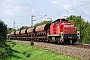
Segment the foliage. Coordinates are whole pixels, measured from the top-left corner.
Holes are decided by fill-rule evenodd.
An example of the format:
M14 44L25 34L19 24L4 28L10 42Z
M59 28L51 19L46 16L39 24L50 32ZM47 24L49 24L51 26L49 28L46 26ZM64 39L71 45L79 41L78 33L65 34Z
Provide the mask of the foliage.
M0 46L0 59L6 59L4 58L8 57L12 55L12 50L10 46L6 44L4 44L4 46L3 44L1 48Z
M23 30L29 28L28 26L22 26L22 27L17 30Z
M7 57L7 56L11 55L11 51L10 46L6 44L6 38L7 30L7 26L8 25L4 24L4 22L0 20L0 59L3 58Z
M7 25L5 24L4 23L4 22L0 20L0 42L5 42L6 40L7 29Z
M12 32L16 30L17 29L11 28L7 28L8 32L9 35L11 32Z
M90 43L90 37L89 39L90 35L90 30L89 32L90 28L90 24L87 20L87 22L82 18L80 17L82 16L78 16L72 15L71 16L66 18L68 20L72 22L74 22L74 23L77 28L77 30L81 31L81 39L83 43Z
M34 25L34 27L45 24L51 23L52 21L53 20L47 21L43 20L45 21L38 23Z
M34 25L34 27L45 24L53 22L51 21L53 20L47 21L45 21L45 20L41 22ZM19 30L28 29L26 28L31 28L31 25L30 27L26 26L22 26L22 27L17 30Z
M16 45L14 41L14 45L13 47L13 42L9 42L10 46L11 46L13 51L13 55L9 58L6 59L9 60L79 60L76 58L72 58L68 56L62 55L60 55L56 53L46 50L40 49L40 48L27 45L20 43L16 43Z
M53 20L47 21L43 20L45 21L38 23L34 25L34 27L45 24L53 22L51 21ZM16 30L23 30L29 28L31 28L31 25L30 27L28 26L23 26L20 28ZM17 29L11 28L7 28L8 32L8 34L9 34Z

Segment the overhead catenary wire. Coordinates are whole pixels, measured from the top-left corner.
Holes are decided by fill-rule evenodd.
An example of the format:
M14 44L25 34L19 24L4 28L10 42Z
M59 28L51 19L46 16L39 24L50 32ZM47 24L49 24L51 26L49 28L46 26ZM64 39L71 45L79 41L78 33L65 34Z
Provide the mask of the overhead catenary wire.
M50 17L53 17L63 14L75 9L79 8L88 4L90 4L90 2L86 2L88 3L85 3L75 7L73 5L71 9L60 13L56 15ZM59 10L59 12L60 12L60 11Z
M48 15L45 15L41 17L33 20L34 21L40 19L41 19L46 16Z

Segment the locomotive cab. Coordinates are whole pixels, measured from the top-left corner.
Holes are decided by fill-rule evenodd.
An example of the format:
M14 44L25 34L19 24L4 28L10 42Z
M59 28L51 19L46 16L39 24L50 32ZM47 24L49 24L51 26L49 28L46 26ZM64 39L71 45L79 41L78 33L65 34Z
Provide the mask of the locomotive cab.
M50 34L61 34L59 33L63 32L63 28L62 30L63 26L63 23L67 23L68 21L64 19L58 19L53 22L52 23L50 27Z
M77 36L77 35L74 24L73 22L68 22L68 20L64 19L58 19L53 22L52 23L50 27L50 35L48 35L50 40L53 42L62 43L67 43L67 42L71 44L75 44L73 43L76 42L78 37Z

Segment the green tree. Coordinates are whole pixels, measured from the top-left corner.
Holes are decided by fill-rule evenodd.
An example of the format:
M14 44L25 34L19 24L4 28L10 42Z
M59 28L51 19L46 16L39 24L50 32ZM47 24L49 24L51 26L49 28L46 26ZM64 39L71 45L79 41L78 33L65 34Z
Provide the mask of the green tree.
M7 30L7 26L8 25L4 24L4 22L0 20L0 59L3 58L7 57L7 56L11 55L11 50L10 46L6 44L6 38Z
M85 43L90 43L90 23L88 21L84 24L84 28L83 35L84 36L83 41Z
M17 30L21 30L29 28L28 26L22 26L22 27Z
M48 21L45 21L45 20L41 22L34 25L34 27L38 27L37 26L49 23L53 22L51 21L53 20ZM26 26L22 26L22 27L17 30L19 30L28 29L26 28L31 28L31 25L30 27Z
M7 28L8 32L9 35L11 32L12 32L16 30L17 29L11 28Z
M5 42L6 40L7 29L7 25L5 24L4 23L4 22L0 20L0 42Z
M47 21L45 21L45 20L41 22L34 25L34 27L45 24L51 23L52 21L53 20Z
M88 22L84 22L86 21L82 18L80 17L82 16L78 16L72 15L68 17L67 18L65 18L71 22L75 22L74 23L77 28L77 30L81 31L81 39L83 43L90 43L90 37L89 39L90 35L90 30L89 32L90 28L90 23Z

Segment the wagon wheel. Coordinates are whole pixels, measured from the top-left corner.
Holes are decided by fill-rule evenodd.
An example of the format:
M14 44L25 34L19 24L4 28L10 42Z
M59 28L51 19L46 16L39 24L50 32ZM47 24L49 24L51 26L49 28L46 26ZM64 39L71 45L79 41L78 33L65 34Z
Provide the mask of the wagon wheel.
M51 44L52 40L51 37L50 39L49 37L48 42L50 42Z
M39 42L39 39L37 37L36 41Z
M59 38L56 38L57 45L58 44L60 44L60 42Z
M65 43L65 42L61 40L60 41L60 45L66 44Z

